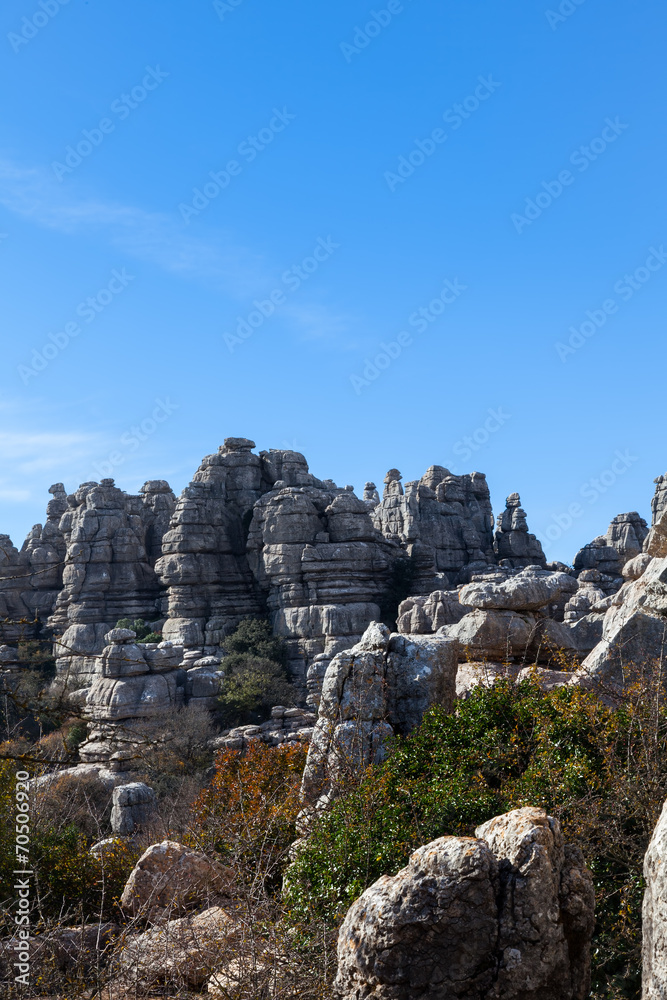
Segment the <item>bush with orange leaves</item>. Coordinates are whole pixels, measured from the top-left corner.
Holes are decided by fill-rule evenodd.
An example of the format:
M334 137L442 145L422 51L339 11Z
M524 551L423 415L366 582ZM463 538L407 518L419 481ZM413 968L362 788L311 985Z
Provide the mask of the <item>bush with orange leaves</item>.
M191 838L194 846L207 852L214 851L222 861L241 876L246 873L256 885L258 878L267 889L276 886L286 863L289 849L296 836L296 818L299 811L299 789L308 749L302 746L269 747L258 742L250 745L244 753L224 749L216 757L214 778L194 804L194 822Z

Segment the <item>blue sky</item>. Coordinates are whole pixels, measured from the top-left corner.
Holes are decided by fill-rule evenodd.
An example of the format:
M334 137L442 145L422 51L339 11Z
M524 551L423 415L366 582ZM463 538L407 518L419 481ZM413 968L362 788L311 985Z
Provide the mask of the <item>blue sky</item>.
M520 491L531 529L547 543L549 557L568 560L618 512L637 509L648 518L653 478L667 469L664 414L667 223L664 197L665 7L659 0L500 4L495 0L392 0L278 4L263 0L224 2L5 0L1 14L0 272L4 363L0 372L0 527L18 543L43 513L50 483L76 484L108 474L132 492L147 478L167 478L178 492L227 435L251 436L260 448L290 447L304 452L314 473L360 489L395 466L413 480L432 464L487 473L496 512L509 492Z

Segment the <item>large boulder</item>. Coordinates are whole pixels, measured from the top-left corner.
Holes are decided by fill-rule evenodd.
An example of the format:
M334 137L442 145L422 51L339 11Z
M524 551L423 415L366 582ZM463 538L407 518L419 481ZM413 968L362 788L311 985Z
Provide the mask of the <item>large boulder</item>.
M643 901L642 922L642 957L643 961L642 992L642 1000L662 1000L667 994L667 867L664 862L667 855L667 802L665 802L662 812L654 831L644 861L644 878L646 887Z
M590 944L594 923L594 892L591 878L578 849L565 845L558 822L539 809L524 808L492 820L476 830L476 838L443 837L418 849L397 876L381 878L352 905L339 932L336 988L342 1000L423 1000L446 1000L584 1000L590 987Z
M469 613L456 625L443 627L438 634L454 640L459 644L462 659L501 661L513 658L529 661L536 659L540 662L551 662L559 649L573 655L578 651L566 625L549 618L540 617L529 612L518 613L510 610L478 609Z
M577 589L577 581L570 575L558 572L551 572L531 565L500 583L494 580L474 582L462 588L459 595L460 603L475 609L491 609L521 611L535 611L557 601L562 594L573 594Z
M229 874L214 864L204 855L173 841L163 841L148 848L139 859L128 879L120 899L120 906L130 913L153 919L167 911L171 913L183 912L212 899L217 899L223 891Z

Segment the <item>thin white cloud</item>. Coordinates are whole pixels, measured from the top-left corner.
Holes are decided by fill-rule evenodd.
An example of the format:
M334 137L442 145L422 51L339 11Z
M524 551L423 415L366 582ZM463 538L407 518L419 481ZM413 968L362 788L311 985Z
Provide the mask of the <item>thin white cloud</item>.
M243 302L266 293L268 288L276 284L280 268L268 264L264 257L239 244L225 231L211 229L206 236L197 236L188 231L177 216L89 197L76 198L71 185L60 184L47 168L22 166L9 159L0 158L0 206L34 224L68 234L101 231L110 244L128 255L149 262L171 274L201 281ZM298 302L292 301L282 311L297 333L307 339L335 338L348 333L353 322L351 317L335 314L326 306L313 303L301 291Z
M0 206L38 225L68 234L77 234L87 230L105 230L110 243L125 253L155 264L168 272L197 278L241 297L259 294L266 285L266 270L261 257L232 242L228 234L217 232L209 238L201 238L184 231L183 226L165 213L147 211L137 207L90 198L78 199L72 196L71 187L62 187L46 169L22 167L7 159L0 159Z

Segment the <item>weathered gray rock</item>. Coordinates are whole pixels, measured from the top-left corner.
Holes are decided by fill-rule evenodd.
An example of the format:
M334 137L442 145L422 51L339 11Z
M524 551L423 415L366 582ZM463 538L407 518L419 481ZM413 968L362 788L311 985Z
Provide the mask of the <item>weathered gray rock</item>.
M540 617L528 612L519 613L507 610L474 610L468 614L456 625L443 627L438 634L454 640L458 643L461 659L504 661L511 659L521 659L525 661L550 662L558 649L575 655L577 651L568 627L552 619Z
M493 547L498 562L506 561L506 565L512 568L518 568L535 565L545 568L546 560L541 544L534 535L528 532L526 513L522 508L519 493L513 493L506 499L506 508L497 518Z
M599 536L582 548L575 557L574 568L578 576L585 570L598 570L601 575L598 584L607 596L616 592L622 584L622 572L626 563L638 556L641 552L648 533L648 526L636 511L617 515L613 518L605 535Z
M415 635L424 634L433 634L442 626L457 623L471 609L460 601L460 591L441 591L437 590L427 595L410 597L400 603L397 624L397 628L400 633Z
M438 636L408 636L393 634L382 623L372 622L358 644L334 657L327 669L302 784L302 799L308 807L322 808L346 781L350 774L383 759L385 740L395 732L407 733L418 724L429 705L439 703L450 712L454 704L457 664L457 648L455 644Z
M635 683L641 673L657 670L667 651L667 557L653 559L641 576L633 582L628 582L614 598L604 617L602 639L584 660L578 675L582 683L591 684L611 697L621 693L630 684Z
M644 859L644 878L646 887L643 901L642 918L642 957L643 963L642 986L642 1000L663 1000L667 993L667 867L664 862L667 855L667 802L666 802L654 831Z
M427 997L442 1000L585 1000L590 986L590 944L594 923L594 892L591 877L577 848L564 845L559 823L540 809L525 808L491 820L476 831L477 839L444 837L416 850L405 868L394 877L384 876L362 895L349 910L339 933L336 990L341 1000L415 1000Z
M376 507L373 516L374 523L384 536L401 545L413 559L416 571L414 594L428 594L435 590L446 590L470 579L471 573L485 568L494 561L492 532L493 520L488 486L484 475L476 472L469 475L455 476L442 466L431 466L419 482L411 482L402 487L398 470L390 470L385 479L385 488L382 502Z
M112 833L119 836L130 836L139 828L144 828L156 818L157 808L157 801L154 789L142 782L134 782L127 784L119 785L113 789L111 820Z
M656 490L651 504L652 510L652 525L649 533L644 542L644 551L653 557L662 558L667 557L667 474L659 477L655 480Z
M531 565L500 583L494 580L474 582L462 588L459 595L460 604L476 609L488 609L522 611L535 611L555 602L564 594L573 594L577 588L577 580L565 573L555 573Z

